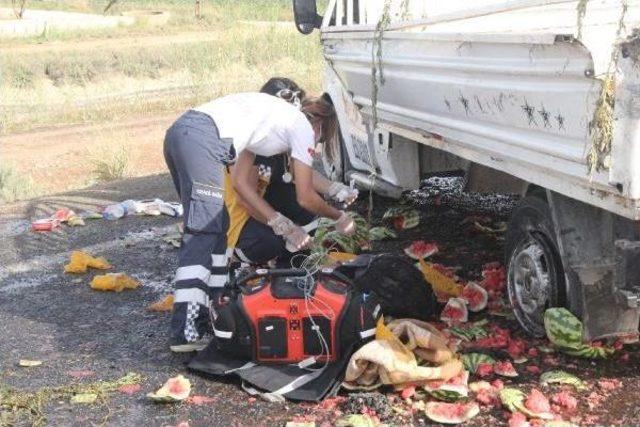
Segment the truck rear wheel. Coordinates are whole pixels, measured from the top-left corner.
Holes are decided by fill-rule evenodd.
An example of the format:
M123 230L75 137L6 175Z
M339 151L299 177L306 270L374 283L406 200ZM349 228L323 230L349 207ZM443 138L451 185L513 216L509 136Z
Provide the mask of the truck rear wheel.
M546 308L565 305L565 283L563 266L556 241L550 209L546 202L539 197L529 196L522 199L513 211L509 224L506 241L507 280L508 296L516 317L527 333L537 337L545 335L543 319Z

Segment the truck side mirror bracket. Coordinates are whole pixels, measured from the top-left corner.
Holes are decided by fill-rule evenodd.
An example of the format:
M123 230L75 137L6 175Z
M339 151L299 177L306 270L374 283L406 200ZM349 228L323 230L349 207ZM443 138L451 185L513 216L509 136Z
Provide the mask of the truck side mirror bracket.
M299 32L306 35L311 33L316 28L320 28L322 23L322 16L318 15L316 0L293 0L293 9L296 28L297 28Z

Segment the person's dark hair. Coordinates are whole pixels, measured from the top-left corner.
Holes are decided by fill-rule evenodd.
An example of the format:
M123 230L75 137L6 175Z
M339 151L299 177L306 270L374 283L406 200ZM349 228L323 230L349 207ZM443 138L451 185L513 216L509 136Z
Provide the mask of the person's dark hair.
M264 84L260 90L261 93L264 93L279 97L293 104L299 105L306 96L306 93L297 83L290 79L285 77L273 77Z

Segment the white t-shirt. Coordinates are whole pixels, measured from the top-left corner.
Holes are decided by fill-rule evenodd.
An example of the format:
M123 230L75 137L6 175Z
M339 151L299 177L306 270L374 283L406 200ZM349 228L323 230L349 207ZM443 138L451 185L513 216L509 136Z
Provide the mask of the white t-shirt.
M219 98L195 108L195 110L209 115L214 121L222 138L231 138L237 154L246 149L255 154L267 157L279 154L290 153L291 157L311 166L313 161L312 156L315 142L314 131L306 116L294 106L283 100L271 95L260 93L238 93Z

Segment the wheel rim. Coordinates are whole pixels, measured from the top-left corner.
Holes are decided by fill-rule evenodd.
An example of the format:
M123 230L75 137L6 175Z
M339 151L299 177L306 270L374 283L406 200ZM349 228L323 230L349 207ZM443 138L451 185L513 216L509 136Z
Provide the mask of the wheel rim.
M549 306L552 289L555 284L552 279L553 275L553 258L545 244L532 236L516 248L509 263L508 288L510 301L518 320L526 331L535 336L543 336L545 333L543 319L545 309Z

